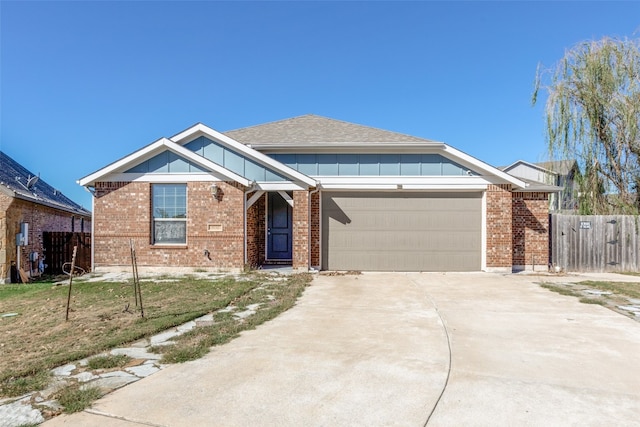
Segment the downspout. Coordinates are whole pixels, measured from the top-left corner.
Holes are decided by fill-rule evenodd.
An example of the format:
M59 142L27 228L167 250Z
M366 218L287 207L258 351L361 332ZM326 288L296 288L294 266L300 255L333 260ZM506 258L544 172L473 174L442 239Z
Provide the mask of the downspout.
M243 196L243 229L244 227L243 236L244 263L244 266L246 266L248 261L247 232L247 195L251 192L255 191L257 189L257 185L256 181L252 181L250 187L244 191Z
M92 202L91 209L91 271L95 274L95 222L94 218L95 212L95 186L93 191L91 191L90 187L84 187L86 191L88 191L91 195L91 204Z
M312 240L311 242L312 234L311 220L312 198L313 194L319 192L322 186L318 183L316 186L316 189L309 192L308 213L308 243L309 241L308 248L308 270L313 272L318 271L311 265L312 261L311 253L312 255Z

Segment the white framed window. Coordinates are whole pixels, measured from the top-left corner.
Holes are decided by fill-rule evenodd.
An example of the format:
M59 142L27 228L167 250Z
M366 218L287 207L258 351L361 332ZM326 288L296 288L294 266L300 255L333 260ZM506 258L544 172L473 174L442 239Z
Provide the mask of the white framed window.
M187 207L186 198L186 184L152 184L152 229L153 243L158 245L167 244L171 245L180 244L186 244Z

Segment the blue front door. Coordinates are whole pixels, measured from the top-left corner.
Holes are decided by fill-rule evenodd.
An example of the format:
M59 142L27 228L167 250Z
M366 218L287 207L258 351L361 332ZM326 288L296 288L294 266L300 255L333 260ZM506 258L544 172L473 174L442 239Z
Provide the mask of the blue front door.
M292 260L292 208L280 194L276 193L269 193L268 201L267 260Z

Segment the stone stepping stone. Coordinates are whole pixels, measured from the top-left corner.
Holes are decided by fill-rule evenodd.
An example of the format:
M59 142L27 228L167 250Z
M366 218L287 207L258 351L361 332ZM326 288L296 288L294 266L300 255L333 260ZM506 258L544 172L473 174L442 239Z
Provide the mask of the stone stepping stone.
M161 369L152 364L144 364L134 367L126 368L125 371L134 375L141 378L144 378L157 372Z
M69 364L56 368L51 371L53 375L58 376L71 376L71 373L76 369L76 365L72 364Z
M163 342L167 341L173 338L182 334L183 332L177 331L179 330L173 329L175 330L170 330L151 337L150 340L150 344L152 345L156 345Z
M83 383L88 382L97 378L99 377L90 372L82 372L82 373L75 375L71 377L74 378L78 380L78 382Z
M627 311L636 313L640 313L640 306L635 306L617 306L617 308Z
M134 375L125 372L117 371L117 372L108 373L112 375L101 375L99 379L94 380L91 384L92 386L96 386L106 392L109 392L116 389L120 388L128 384L138 381L140 378Z
M606 295L611 295L612 293L612 292L596 290L586 290L583 292L593 295L601 296Z
M18 401L13 403L1 406L0 407L0 417L1 425L5 427L15 427L27 425L34 425L42 423L45 421L41 413L30 405Z
M155 353L150 353L144 348L129 347L127 348L121 348L115 349L110 352L113 355L120 355L124 354L134 359L141 359L158 360L163 356Z

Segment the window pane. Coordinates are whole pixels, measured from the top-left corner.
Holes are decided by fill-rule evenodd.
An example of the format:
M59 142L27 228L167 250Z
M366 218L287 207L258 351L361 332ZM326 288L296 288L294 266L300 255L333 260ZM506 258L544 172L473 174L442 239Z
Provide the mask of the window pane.
M153 225L153 243L166 244L186 244L186 221L183 220L187 218L186 203L186 184L154 184L152 188L152 205L154 222Z
M154 221L154 242L162 244L186 244L186 221Z
M154 218L186 218L186 184L155 184L153 187L153 214Z

